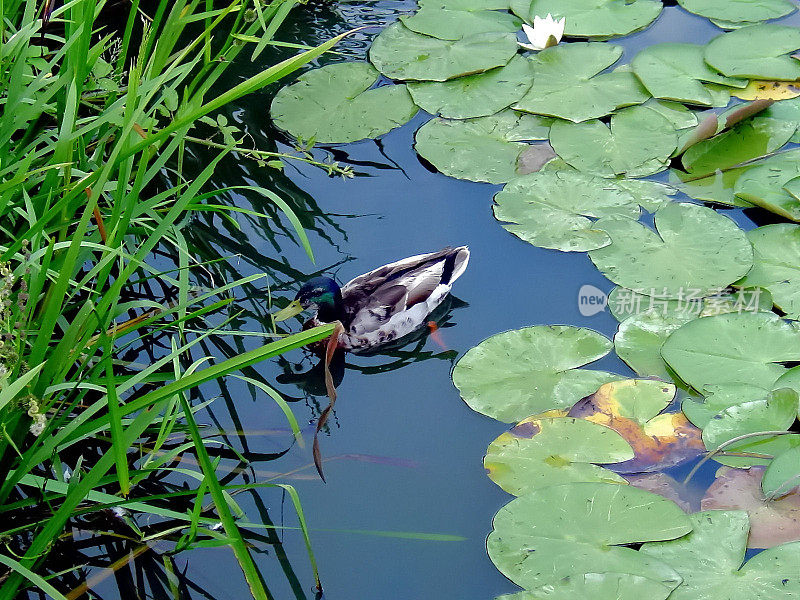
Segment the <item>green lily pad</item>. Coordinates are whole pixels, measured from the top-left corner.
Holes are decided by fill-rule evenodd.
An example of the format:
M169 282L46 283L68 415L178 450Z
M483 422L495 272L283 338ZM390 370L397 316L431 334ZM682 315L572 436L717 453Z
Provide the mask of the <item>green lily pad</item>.
M743 435L766 431L785 431L793 424L797 416L798 404L798 393L794 390L786 388L775 391L762 399L739 403L725 409L710 419L703 429L703 442L708 450L714 450L723 443Z
M724 75L731 77L753 79L787 81L800 79L800 62L788 55L800 48L800 29L772 24L748 26L722 35L714 39L706 46L705 59L709 65Z
M791 122L798 128L800 128L800 97L781 100L776 102L764 110L760 115L765 117L783 120ZM790 141L796 143L800 143L800 132L796 132Z
M665 169L670 156L677 146L677 136L670 121L654 110L643 107L633 107L616 112L611 118L610 128L598 120L581 123L572 123L557 120L550 129L550 142L553 148L562 159L578 170L606 177L614 177L625 174L630 177L641 177L653 174Z
M800 175L800 150L791 150L770 158L757 165L750 168L740 175L736 182L734 189L736 196L750 203L794 221L800 221L800 201L784 189L787 184Z
M682 576L684 582L671 593L670 600L729 600L733 598L746 598L750 600L789 600L797 597L800 592L800 543L785 544L759 553L742 566L747 545L749 522L747 513L739 511L705 511L689 516L693 529L689 535L672 541L648 543L642 546L641 553L670 565Z
M673 333L662 346L662 355L668 364L682 380L701 392L709 385L746 384L771 389L775 381L788 370L783 362L800 360L800 325L785 321L775 314L762 312L741 312L724 314L692 320Z
M769 154L780 148L789 141L796 131L796 126L793 122L757 116L740 123L722 133L693 145L683 154L682 163L688 172L694 174L713 174L718 170L722 170Z
M704 48L698 45L683 43L661 43L646 48L637 54L631 64L635 73L653 97L706 106L714 106L717 99L714 94L706 88L705 83L715 83L728 86L743 87L747 86L747 81L725 77L710 68L704 60Z
M576 171L567 171L537 172L512 180L495 197L494 215L509 232L536 246L566 251L584 251L601 247L610 243L611 239L604 231L594 229L592 219L612 215L621 215L638 219L640 209L635 196L611 181Z
M542 587L537 590L520 592L516 594L499 596L496 600L568 600L589 599L640 600L644 597L648 600L666 600L670 593L672 588L657 581L638 576L625 573L587 573L582 576L574 576L568 577L556 583Z
M589 43L577 42L544 49L531 59L534 70L534 83L525 96L513 106L517 110L561 118L576 122L602 117L621 107L644 103L651 96L631 72L621 71L599 74L605 69L618 61L622 54L622 47L605 43Z
M656 111L669 120L676 130L681 130L696 126L698 122L697 114L682 104L672 101L651 98L642 105Z
M491 116L465 120L448 120L437 118L428 122L417 131L415 148L419 154L446 175L457 178L494 183L504 183L520 175L517 168L520 155L530 146L517 140L530 140L546 138L550 121L531 115L522 115L511 110L505 110Z
M680 583L680 577L663 563L622 545L653 540L665 540L683 536L691 530L690 520L674 502L632 486L600 483L569 483L545 488L511 501L496 514L487 543L488 554L500 571L515 583L528 589L557 584L563 578L580 578L599 569L644 577L674 588Z
M311 70L300 76L295 83L281 89L276 95L272 103L270 113L276 125L298 138L306 140L314 139L317 143L345 143L379 136L409 121L416 114L417 109L404 85L386 86L370 89L379 78L379 73L367 62L343 62Z
M498 334L489 338L467 352L457 363L453 372L453 381L465 402L474 410L503 422L518 422L530 416L554 408L567 408L583 397L593 392L604 383L623 378L615 374L602 371L584 370L577 368L604 357L611 349L611 342L604 336L589 329L567 326L534 326Z
M671 203L658 210L655 215L656 232L635 220L617 217L606 217L596 222L595 227L606 231L612 239L611 245L589 252L591 260L605 276L617 285L661 298L685 298L688 294L703 295L717 291L742 277L752 267L753 255L752 248L745 235L730 219L702 206L680 203Z
M444 40L458 40L470 35L483 33L500 32L515 32L520 29L522 21L517 17L508 13L495 10L488 10L481 7L479 3L469 3L463 2L455 3L443 0L421 0L416 14L400 16L400 21L409 29L415 32Z
M790 318L800 319L800 226L791 224L774 224L761 227L748 232L747 236L754 248L754 266L738 284L745 286L759 286L769 291L776 306Z
M634 454L630 446L620 434L610 428L581 419L566 417L545 418L534 416L520 422L511 430L502 434L490 444L483 462L489 478L506 491L514 495L520 495L552 485L574 482L601 482L623 484L627 483L621 476L598 465L624 461L633 458Z
M800 485L800 447L794 447L786 450L775 456L764 472L761 484L762 490L764 494L767 498L778 498L792 491Z
M616 354L640 376L654 376L668 380L672 378L660 353L663 344L671 333L687 322L697 317L688 312L682 311L668 312L655 309L651 309L640 314L635 314L622 321L614 338L614 343Z
M438 114L446 118L461 119L493 115L519 100L529 89L533 80L530 61L520 56L516 56L506 65L478 74L461 77L443 82L413 82L408 84L408 89L415 103L424 110L432 114Z
M796 5L788 0L759 0L755 2L751 0L678 0L679 4L688 11L720 22L734 25L744 23L750 24L777 18L790 14L796 10Z
M564 34L568 36L591 38L606 38L630 34L646 27L659 16L662 9L662 2L654 0L511 0L511 10L529 22L533 22L533 17L551 14L555 19L566 18Z
M679 190L691 198L705 202L727 206L753 207L751 203L739 198L735 194L735 185L740 175L751 167L738 167L724 171L719 171L709 176L697 178L675 169L670 171L670 180Z
M765 399L772 393L763 387L746 384L722 384L706 386L704 390L705 397L701 399L689 397L682 402L681 409L693 424L702 429L707 426L713 417L728 408L742 403Z
M369 53L370 61L378 70L389 78L402 80L443 81L466 75L483 72L493 68L506 65L517 52L517 40L513 33L495 32L470 35L455 41L442 40L415 32L396 22L383 30L374 40Z

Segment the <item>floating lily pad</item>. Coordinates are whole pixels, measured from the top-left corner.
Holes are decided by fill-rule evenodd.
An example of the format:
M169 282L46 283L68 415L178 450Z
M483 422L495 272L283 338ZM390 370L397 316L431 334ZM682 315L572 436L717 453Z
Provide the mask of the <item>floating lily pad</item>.
M689 516L694 530L687 536L672 541L643 544L640 553L670 565L683 577L683 583L671 593L670 600L729 600L733 598L752 600L790 600L800 595L800 543L787 544L759 553L743 565L747 543L749 521L746 513L739 511L706 511Z
M672 588L650 579L625 573L588 573L581 576L574 576L568 577L556 583L542 587L537 590L520 592L516 594L499 596L496 600L575 600L588 598L623 600L640 600L644 597L648 600L666 600Z
M719 171L709 176L697 178L680 171L674 169L670 171L670 179L677 188L691 198L711 203L728 206L752 207L754 205L735 196L735 185L740 175L750 167L739 167L723 171Z
M771 548L777 545L800 540L800 495L795 493L778 500L767 501L761 490L763 467L754 467L748 470L734 469L725 469L708 489L701 503L703 510L739 510L746 511L750 522L750 530L746 545L751 548ZM793 595L782 596L776 595L762 596L766 599L783 598L796 598L800 588L797 581L800 565L800 560L795 568L795 586ZM799 554L800 544L792 543L789 547L793 548L795 557Z
M317 143L345 143L379 136L407 122L416 114L417 109L404 85L386 86L370 89L377 81L379 74L372 66L364 62L343 62L308 71L297 79L295 83L281 89L276 95L271 106L271 116L276 125L296 137L306 140L314 139Z
M748 81L725 77L710 68L703 58L704 48L698 45L682 43L663 43L647 47L636 55L631 64L636 75L654 97L706 106L715 106L716 95L707 89L704 83L715 83L729 86L744 87Z
M502 434L490 444L484 462L489 478L509 493L519 495L548 486L572 482L600 482L624 484L625 480L621 476L598 465L625 461L634 457L633 450L621 435L612 429L585 420L566 417L543 418L535 416L524 420L509 431Z
M769 291L776 306L791 318L800 320L800 226L791 224L774 224L757 228L746 234L754 249L754 266L741 281L739 285L763 287Z
M615 350L618 356L632 368L638 375L664 378L668 380L672 377L660 353L661 347L671 333L690 320L697 317L689 311L667 311L654 308L642 313L632 315L622 321L614 338Z
M700 430L691 424L681 412L661 413L674 399L676 386L657 380L629 379L605 384L593 394L577 402L569 411L568 416L581 418L610 428L618 432L632 447L635 455L631 460L609 465L609 469L621 473L638 473L671 467L696 457L705 450L701 438Z
M724 75L731 77L764 80L764 79L788 81L800 79L800 62L788 55L800 48L800 28L770 24L750 26L718 36L706 45L705 60L712 67Z
M777 18L790 14L796 10L796 6L788 0L760 0L756 1L750 0L678 0L679 4L688 11L708 18L734 24L741 23L746 23L750 24Z
M718 170L722 170L769 154L780 148L789 141L796 131L796 124L787 121L760 116L756 116L738 124L722 133L693 145L683 154L682 163L688 172L695 174L713 174Z
M697 114L682 104L672 101L651 98L642 105L656 111L669 120L676 130L681 130L696 126L698 122Z
M680 577L663 563L622 545L653 540L671 539L685 535L691 530L689 519L673 502L651 493L631 486L600 483L569 483L545 488L513 500L496 514L493 524L494 528L487 541L488 554L499 570L515 583L527 589L556 584L564 578L580 578L601 568L610 572L618 572L662 582L666 587L676 587L680 582Z
M594 229L592 220L603 216L616 215L638 218L641 211L634 195L612 182L598 177L572 170L534 173L512 180L495 197L494 214L507 230L524 240L537 246L565 251L584 251L601 247L610 243L611 239L605 232Z
M517 164L522 153L529 145L518 141L540 139L547 136L550 121L531 115L522 115L511 110L506 110L491 116L465 120L447 120L439 118L430 121L417 130L415 148L419 154L446 175L457 178L494 183L504 183L518 176Z
M551 13L555 19L566 17L565 36L593 38L605 38L626 35L646 27L657 18L662 9L662 2L655 0L628 0L624 2L617 0L511 0L511 9L518 15L531 23L535 15L542 16Z
M763 399L770 395L770 391L762 387L745 384L724 384L707 386L704 390L705 397L701 399L689 397L683 401L681 408L692 423L701 428L705 427L715 415L728 408L743 403Z
M493 68L506 65L517 52L517 41L514 33L496 32L470 35L455 41L442 40L411 31L399 22L386 27L376 38L369 51L370 60L377 69L389 78L403 80L443 81L466 75L483 72Z
M736 196L750 203L794 221L800 221L800 201L786 190L785 186L796 177L800 176L800 152L793 150L770 158L757 165L750 168L740 175L736 182L734 189Z
M598 120L581 123L571 123L564 121L556 121L551 128L550 142L557 154L570 165L579 170L607 177L626 174L630 177L641 177L653 174L665 169L670 156L677 146L677 136L670 121L654 110L643 107L632 107L615 113L611 118L610 128Z
M745 88L732 91L732 95L743 100L769 99L776 100L793 99L800 96L800 87L797 82L787 81L770 81L752 80Z
M632 219L613 217L601 218L594 226L607 232L613 241L611 245L590 252L590 259L608 279L620 286L665 298L684 298L690 293L701 295L723 288L743 276L752 267L752 248L745 235L730 219L702 206L687 204L671 203L655 213L655 224L657 232Z
M421 0L418 12L413 15L406 15L399 17L405 27L415 32L444 40L458 40L469 35L494 32L515 32L520 29L522 21L516 16L496 10L487 10L480 6L481 3L453 2L442 0Z
M794 447L776 455L764 472L761 487L764 494L767 499L779 498L791 492L797 492L800 485L800 448ZM800 519L797 526L800 527ZM799 532L797 538L800 539Z
M800 326L786 321L771 313L759 312L742 312L725 314L693 320L672 333L662 347L662 355L668 364L682 380L701 392L709 385L746 384L771 389L775 381L788 370L783 362L800 360Z
M714 450L722 444L740 436L765 431L785 431L793 424L797 416L798 404L798 393L794 390L784 388L773 392L763 399L739 403L725 409L710 419L703 429L703 440L707 449Z
M795 124L800 130L800 98L791 98L775 102L762 112L761 116L789 121ZM796 143L800 143L800 133L796 132L790 141Z
M622 47L605 43L589 43L577 42L544 49L531 59L534 70L534 82L527 94L512 107L522 111L556 117L577 122L604 116L621 107L644 103L650 96L631 72L621 71L599 74L605 69L618 61L622 54Z
M408 84L408 88L415 103L424 110L432 114L439 114L444 118L461 119L493 115L517 101L527 92L533 80L530 61L520 56L516 56L506 65L478 74L461 77L443 82L413 82Z
M579 399L595 391L604 383L622 378L617 375L602 371L577 369L604 356L611 350L611 342L604 336L589 329L567 326L534 326L498 334L489 338L467 352L458 362L453 372L453 380L463 399L473 410L505 422L518 422L530 416L554 408L569 408Z

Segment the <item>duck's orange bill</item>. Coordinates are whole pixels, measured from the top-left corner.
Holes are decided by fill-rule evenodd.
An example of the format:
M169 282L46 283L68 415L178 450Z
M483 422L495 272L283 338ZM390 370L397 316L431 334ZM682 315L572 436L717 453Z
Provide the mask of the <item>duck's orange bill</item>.
M272 314L272 318L274 322L278 322L286 320L300 313L304 310L299 301L295 300L288 305L284 308Z

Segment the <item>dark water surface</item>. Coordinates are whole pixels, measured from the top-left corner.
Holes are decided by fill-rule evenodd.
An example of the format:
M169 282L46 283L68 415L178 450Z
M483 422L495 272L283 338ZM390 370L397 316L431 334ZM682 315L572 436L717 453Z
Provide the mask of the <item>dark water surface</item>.
M458 300L439 336L449 352L430 338L393 356L349 357L329 435L320 436L328 484L320 482L310 464L311 429L306 428L307 448L292 446L282 414L264 393L254 393L241 382L231 380L228 398L219 398L211 407L217 426L203 413L199 420L230 431L241 426L249 435L227 439L252 457L258 480L300 468L275 480L296 485L305 508L327 600L484 600L516 590L487 559L484 542L494 513L512 498L486 478L481 460L489 443L508 426L470 411L449 380L455 358L491 334L535 324L566 324L591 327L612 338L618 325L608 313L582 318L577 309L577 290L587 282L607 291L612 287L583 253L563 253L537 248L507 233L492 217L491 198L500 187L452 179L427 170L412 149L414 131L429 117L421 113L410 123L376 141L365 141L336 148L335 158L368 175L345 181L304 165L289 164L285 179L244 159L226 161L217 185L241 183L242 178L280 190L295 207L304 203L316 265L279 227L282 221L255 223L240 218L242 233L226 232L218 222L197 225L193 233L226 253L241 252L242 260L233 262L242 274L270 271L278 295L294 295L294 278L323 270L345 280L384 263L449 245L468 244L472 253L470 267L454 287ZM383 25L414 8L410 2L377 2L362 6L347 3L337 8L300 6L280 39L313 44L357 25ZM282 564L272 546L264 544L258 560L275 599L313 598L313 581L299 533L279 530L287 558ZM179 556L177 562L195 584L217 598L243 598L249 595L238 567L228 549L209 549ZM291 374L308 369L314 363L297 350L283 360L261 365L258 372L293 400L292 408L301 426L313 423L327 398L304 391L315 381ZM670 6L650 29L614 42L626 47L625 62L647 45L666 40L701 43L721 32L706 20ZM267 120L270 92L250 97L229 113L261 147L274 135ZM296 525L290 501L271 489L259 494L236 497L253 521L265 510L276 525ZM466 538L462 542L403 539L320 529L349 529L452 534ZM343 52L350 58L363 58L371 35L368 31L345 43ZM597 362L597 368L633 375L614 355ZM238 75L247 76L263 66L246 64ZM251 208L253 199L241 196L233 199L242 207ZM219 394L212 385L204 391L208 398ZM289 450L283 457L268 461L269 455ZM739 211L736 219L744 226L749 219ZM240 422L231 419L232 405Z

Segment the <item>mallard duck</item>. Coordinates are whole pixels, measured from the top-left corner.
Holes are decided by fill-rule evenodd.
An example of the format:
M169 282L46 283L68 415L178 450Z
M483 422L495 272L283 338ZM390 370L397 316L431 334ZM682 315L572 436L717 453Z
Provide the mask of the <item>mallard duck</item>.
M330 277L314 277L301 287L292 303L274 315L275 320L283 320L308 309L316 311L309 324L316 325L340 321L345 329L338 339L338 347L350 351L366 351L403 337L422 325L428 316L450 292L453 282L461 276L468 264L470 254L466 245L454 248L448 247L436 252L413 256L380 267L353 279L341 287Z

